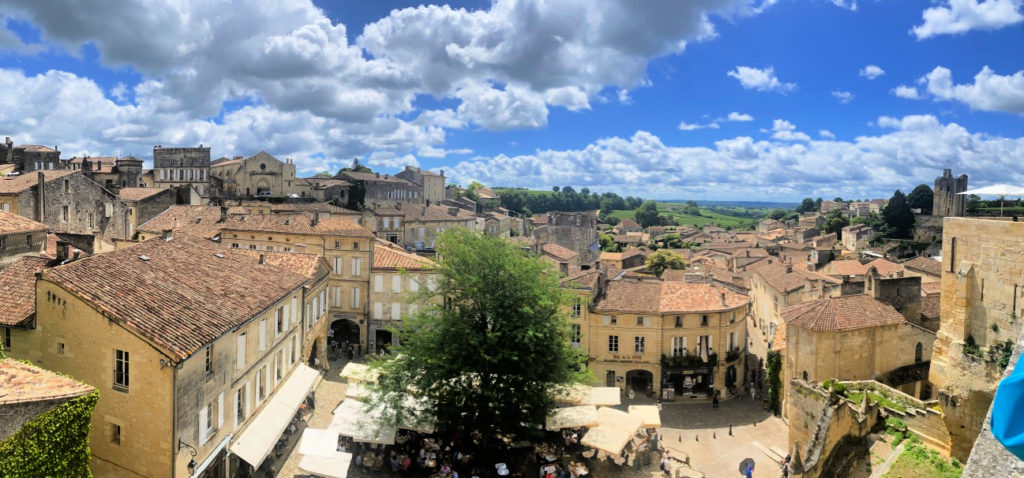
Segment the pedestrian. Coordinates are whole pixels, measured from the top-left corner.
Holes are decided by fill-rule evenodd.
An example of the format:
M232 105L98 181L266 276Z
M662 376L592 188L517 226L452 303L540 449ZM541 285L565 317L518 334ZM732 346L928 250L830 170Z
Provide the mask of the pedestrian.
M756 399L756 388L754 388L754 383L751 383L750 391L751 393L751 397L752 401Z
M352 346L350 345L347 349L347 353L348 359L349 361L353 360L354 356L354 351Z
M712 402L713 408L719 408L719 391L715 390L712 397Z
M666 451L663 455L662 459L660 463L660 469L666 476L670 476L671 474L670 458L669 451Z
M745 473L746 478L752 478L752 472L754 468L754 467L753 463L749 463L746 468Z
M781 465L783 478L788 478L789 476L789 468L788 461L787 463L784 459Z

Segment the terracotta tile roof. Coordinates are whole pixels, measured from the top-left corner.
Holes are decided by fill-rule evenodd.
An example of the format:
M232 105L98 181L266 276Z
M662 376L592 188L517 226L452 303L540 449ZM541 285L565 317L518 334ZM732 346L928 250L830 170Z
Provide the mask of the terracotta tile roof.
M941 315L941 306L940 302L941 296L939 293L929 293L927 294L923 294L921 302L921 315L929 319L939 319Z
M361 212L325 203L311 202L313 203L291 203L270 205L271 212L276 213L303 212L309 213L316 212L322 212L334 214L361 216Z
M314 282L318 277L319 268L321 264L321 256L317 254L290 252L262 251L247 249L233 249L234 251L243 253L251 257L258 262L260 256L264 256L265 263L301 275Z
M314 220L306 214L258 214L246 216L232 216L220 225L221 231L272 232L287 234L297 234L321 236L374 237L370 231L349 218L340 216L333 216L322 218L314 224Z
M941 275L942 263L931 258L919 256L902 263L903 267L919 272L936 277L940 277Z
M785 322L782 322L777 326L775 334L772 340L772 345L771 350L777 351L786 349L787 343L786 333L787 327Z
M385 241L376 240L373 255L373 269L388 270L425 270L435 265L433 261L421 256L407 252L399 247L390 244Z
M26 151L37 152L56 152L56 149L41 145L33 145L30 144L26 145L19 145L15 148L20 148Z
M113 320L161 347L174 358L184 360L225 333L253 318L307 282L307 277L267 264L262 265L250 255L221 247L203 238L176 233L173 240L154 239L123 249L98 255L46 270L42 273L44 277L92 304Z
M27 325L28 320L35 312L35 274L44 269L51 259L46 257L34 256L23 256L10 263L0 266L0 303L4 304L0 309L0 325L21 327Z
M578 272L565 278L561 282L562 286L572 288L593 289L597 283L602 271L597 269L591 269Z
M160 193L169 190L165 188L121 188L118 193L119 194L119 198L125 201L140 201Z
M867 266L855 260L837 260L829 263L826 267L835 274L844 276L863 275L867 273Z
M73 174L80 173L78 172L64 169L66 170L50 170L25 173L16 176L0 178L0 194L14 194L22 192L36 185L38 181L38 173L43 173L46 182Z
M542 252L562 262L568 262L574 258L578 257L578 253L556 243L545 243L542 247Z
M546 225L548 222L548 217L546 213L540 214L534 214L531 219L534 225Z
M0 235L28 233L47 230L48 226L25 217L12 213L0 211Z
M0 405L52 400L78 397L92 392L94 388L84 383L18 360L9 358L0 360Z
M399 208L383 206L367 208L377 216L404 216L406 222L437 222L460 221L476 220L476 215L471 212L464 209L452 206L440 205L404 205ZM455 215L450 214L449 211L455 211Z
M220 169L229 168L233 166L236 167L242 163L242 159L232 159L220 158L224 160L218 160L210 164L211 169Z
M906 319L891 306L878 301L867 295L847 296L821 299L785 307L782 311L782 317L788 325L816 331L842 331L890 325L902 324Z
M137 228L141 232L152 234L160 234L163 230L172 229L176 233L180 232L205 238L212 238L220 233L220 219L221 215L219 206L204 206L174 205Z
M772 263L756 269L754 273L759 276L771 287L780 293L787 294L791 292L810 285L816 281L831 284L839 284L841 281L832 277L803 269L794 268L790 269L786 265L778 263Z
M48 233L46 239L46 244L45 255L51 258L56 258L57 254L57 244L60 239L57 234ZM73 257L80 258L92 255L73 246L70 246L69 255Z
M621 220L619 226L621 227L636 228L640 228L640 226L635 220L628 218L626 218Z
M351 182L340 179L317 177L312 177L310 178L304 178L298 179L298 181L305 184L310 187L319 187L324 188L338 186L351 186Z
M889 277L896 273L904 270L904 266L892 262L885 259L876 259L865 265L866 268L875 267L879 274L884 277Z
M415 184L404 179L396 177L392 175L373 173L344 171L339 174L343 177L338 179L348 179L354 181L373 181L395 183L408 186L415 186Z
M710 312L727 310L742 306L749 301L748 297L715 284L703 283L691 283L672 281L644 280L639 281L627 280L609 281L605 292L595 308L600 311L617 312L677 313Z
M937 294L941 293L941 282L937 281L932 281L928 282L921 282L921 288L922 294Z

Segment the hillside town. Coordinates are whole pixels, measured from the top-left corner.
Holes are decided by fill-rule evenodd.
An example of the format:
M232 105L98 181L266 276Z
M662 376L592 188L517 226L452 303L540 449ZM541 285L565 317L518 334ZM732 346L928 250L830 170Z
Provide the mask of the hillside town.
M810 201L792 211L768 212L751 228L654 224L641 214L611 221L607 210L553 210L530 214L504 200L501 188L447 184L445 173L407 166L395 175L373 171L357 162L337 173L298 178L295 163L264 153L211 160L209 147L153 147L150 170L139 157L64 157L55 147L18 145L9 138L0 147L0 322L4 359L0 364L0 450L35 442L55 410L86 410L51 444L96 476L456 476L527 476L541 469L541 476L724 476L746 459L765 476L836 476L839 469L864 477L908 446L918 446L968 476L1012 459L994 442L987 418L999 380L1012 371L1022 343L1024 227L1017 217L972 217L967 211L968 175L938 170L925 208L916 208L903 240L887 222L894 199ZM401 345L403 322L450 305L442 244L458 230L496 242L558 275L570 348L581 354L590 379L557 396L558 406L542 427L558 439L515 445L532 448L496 463L486 463L427 422L358 424L370 420L379 364ZM22 470L0 469L3 476L47 474L45 464L24 461ZM320 437L327 437L326 455L313 451Z

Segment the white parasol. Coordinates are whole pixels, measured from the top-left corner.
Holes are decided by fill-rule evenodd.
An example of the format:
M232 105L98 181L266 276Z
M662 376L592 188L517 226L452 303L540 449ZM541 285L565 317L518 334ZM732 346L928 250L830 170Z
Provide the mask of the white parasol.
M1024 196L1024 188L1005 184L998 184L990 186L965 191L957 194L966 195L972 194L980 196L1000 196L1000 218L1003 214L1003 206L1006 196Z

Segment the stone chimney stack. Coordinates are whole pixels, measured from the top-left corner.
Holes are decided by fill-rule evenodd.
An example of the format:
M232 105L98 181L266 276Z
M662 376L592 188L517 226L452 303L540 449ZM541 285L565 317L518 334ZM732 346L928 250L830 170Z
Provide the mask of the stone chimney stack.
M722 306L723 307L727 307L726 295L723 291L720 295Z
M45 192L45 175L42 171L38 171L37 174L36 199L36 217L33 219L39 222L44 222L45 204L46 199Z
M70 244L67 242L62 240L58 240L56 246L56 261L60 264L62 264L69 259L70 253Z
M173 229L164 229L161 233L161 238L165 241L169 241L173 240Z
M266 259L264 254L259 254L259 259L258 263L261 265L263 265L266 263Z
M229 208L226 206L221 205L223 206L220 206L220 218L219 222L225 222L228 218L228 212Z

